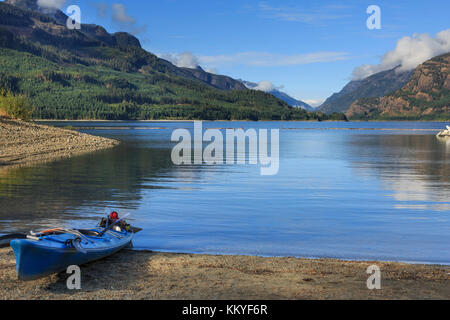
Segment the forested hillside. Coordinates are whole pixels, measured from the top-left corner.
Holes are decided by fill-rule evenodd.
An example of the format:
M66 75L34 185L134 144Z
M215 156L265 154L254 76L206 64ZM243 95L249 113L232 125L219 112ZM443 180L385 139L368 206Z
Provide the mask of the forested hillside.
M238 82L228 77L212 75L204 72L208 76L183 68L178 68L167 61L161 59L141 48L139 40L127 33L108 34L103 27L92 25L82 25L81 30L71 30L48 15L0 2L0 88L14 93L27 95L34 108L32 117L46 119L209 119L238 120L272 120L345 119L343 114L324 115L319 113L309 113L297 108L293 108L271 95L258 91L240 89Z

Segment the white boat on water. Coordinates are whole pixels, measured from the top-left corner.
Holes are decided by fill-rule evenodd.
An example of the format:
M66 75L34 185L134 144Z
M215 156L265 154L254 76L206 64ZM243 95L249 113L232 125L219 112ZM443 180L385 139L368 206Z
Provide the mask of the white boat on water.
M437 134L437 137L450 137L450 126L446 126L447 129L442 131Z

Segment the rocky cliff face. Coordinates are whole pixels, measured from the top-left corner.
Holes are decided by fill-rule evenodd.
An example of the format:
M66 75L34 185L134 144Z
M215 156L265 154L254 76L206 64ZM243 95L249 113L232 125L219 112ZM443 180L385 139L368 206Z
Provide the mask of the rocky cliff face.
M400 88L407 83L412 73L413 72L403 72L401 73L397 72L397 68L381 72L364 79L349 82L339 93L335 93L330 97L319 107L319 111L326 113L341 112L346 112L352 104L352 103L361 98L380 97L388 94Z
M401 119L405 118L414 119L439 119L446 120L450 119L450 52L427 61L415 69L409 81L400 89L386 96L379 98L370 98L360 99L353 103L346 114L348 118L386 119Z

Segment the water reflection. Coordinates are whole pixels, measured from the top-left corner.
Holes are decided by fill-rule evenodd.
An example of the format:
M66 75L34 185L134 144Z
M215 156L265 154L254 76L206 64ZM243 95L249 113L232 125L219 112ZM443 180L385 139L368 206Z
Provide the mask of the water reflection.
M393 192L391 195L397 202L394 207L398 209L427 209L439 211L450 210L450 147L449 140L439 139L432 135L380 135L376 136L354 136L352 143L355 148L351 149L358 155L359 162L355 166L361 169L375 169L382 182L384 188Z
M140 205L142 189L165 189L164 183L158 177L163 176L172 169L171 162L166 160L170 155L170 150L158 148L137 148L124 144L113 149L57 162L34 167L26 167L3 170L0 174L0 230L6 230L42 227L50 227L56 224L59 225L66 220L71 221L93 217L103 214L105 206L134 210ZM85 205L89 210L85 210Z
M0 173L0 233L65 224L87 226L106 212L105 207L132 211L137 222L144 230L135 241L135 248L183 252L217 253L376 259L450 263L449 201L450 183L449 142L422 131L394 131L398 127L407 128L409 124L383 123L232 123L206 123L204 127L274 128L284 126L299 130L280 130L280 170L277 176L261 177L258 166L174 166L170 159L171 149L170 136L173 128L192 128L192 123L153 123L95 124L106 127L102 130L85 129L90 133L116 138L125 142L117 148L36 167L15 169ZM393 130L324 130L323 126L386 127ZM414 123L409 126L427 129L443 125L430 123ZM150 130L136 130L137 126L154 128Z

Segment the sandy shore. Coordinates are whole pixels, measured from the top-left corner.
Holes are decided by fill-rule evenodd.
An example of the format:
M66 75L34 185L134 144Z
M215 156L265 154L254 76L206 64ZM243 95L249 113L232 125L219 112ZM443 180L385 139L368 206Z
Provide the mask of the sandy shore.
M31 282L17 281L15 273L15 256L10 248L0 249L0 299L184 299L358 299L450 299L450 266L417 265L383 262L375 262L381 269L381 290L367 290L366 282L368 277L366 271L371 262L353 262L324 259L317 260L290 258L266 258L246 256L217 256L147 252L126 250L108 258L82 267L82 289L78 291L68 290L66 286L67 275L63 273Z
M4 118L0 117L0 169L13 166L19 166L31 164L47 162L104 149L112 147L120 143L115 140L90 135L77 132L78 131L64 129Z

